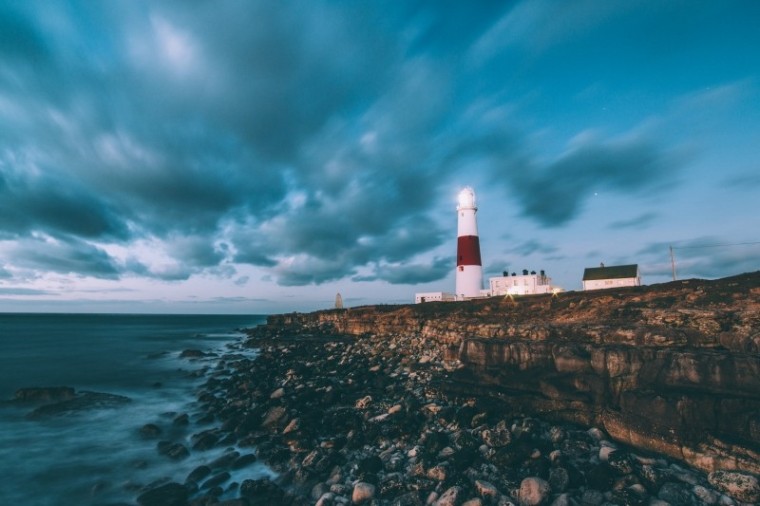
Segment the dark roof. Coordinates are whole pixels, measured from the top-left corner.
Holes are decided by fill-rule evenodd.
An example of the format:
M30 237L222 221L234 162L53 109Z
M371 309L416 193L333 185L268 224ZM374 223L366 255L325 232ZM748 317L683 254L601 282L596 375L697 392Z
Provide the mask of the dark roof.
M638 274L638 264L632 264L630 265L610 266L606 266L594 268L587 268L584 270L583 281L608 279L635 278Z

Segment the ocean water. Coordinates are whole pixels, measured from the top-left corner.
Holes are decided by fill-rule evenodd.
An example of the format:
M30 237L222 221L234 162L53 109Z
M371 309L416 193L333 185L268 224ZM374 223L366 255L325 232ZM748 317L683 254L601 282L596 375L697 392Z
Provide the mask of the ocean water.
M38 386L72 386L78 391L93 391L126 396L132 401L118 406L82 410L36 419L27 416L34 406L0 402L0 504L66 505L71 504L134 504L139 487L161 478L182 482L191 470L218 457L224 449L193 453L185 460L174 462L158 454L155 440L141 437L138 430L148 422L171 428L171 420L178 413L192 413L195 389L205 380L192 371L215 364L213 360L190 360L178 357L183 349L195 349L222 354L231 352L255 355L255 351L238 348L243 335L235 330L263 323L264 316L220 315L115 315L93 314L0 314L0 400L10 400L18 388ZM257 463L233 474L232 481L272 475L265 466ZM203 429L191 427L179 440L189 446L190 433Z

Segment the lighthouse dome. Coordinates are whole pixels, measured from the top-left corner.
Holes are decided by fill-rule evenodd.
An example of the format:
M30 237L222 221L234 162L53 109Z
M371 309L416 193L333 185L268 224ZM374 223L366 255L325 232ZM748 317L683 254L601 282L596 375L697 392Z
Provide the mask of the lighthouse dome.
M458 209L476 209L475 193L472 187L467 186L461 190L458 196Z

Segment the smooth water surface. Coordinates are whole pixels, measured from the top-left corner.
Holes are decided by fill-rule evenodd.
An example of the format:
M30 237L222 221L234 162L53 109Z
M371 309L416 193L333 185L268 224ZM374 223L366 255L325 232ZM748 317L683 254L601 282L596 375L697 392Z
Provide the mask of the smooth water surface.
M171 428L171 420L176 414L190 411L194 400L193 391L204 379L191 373L204 366L214 366L213 360L189 360L178 357L183 349L197 349L221 355L225 353L254 353L238 347L242 336L236 329L251 327L264 321L263 316L221 315L114 315L92 314L0 314L0 400L10 400L18 388L37 386L72 386L78 391L94 391L127 396L131 402L113 408L89 409L31 420L27 416L35 405L0 404L0 504L27 504L44 505L133 503L140 487L157 479L166 478L182 482L190 470L217 457L223 449L193 454L177 464L157 454L155 441L139 437L139 429L148 422ZM258 465L236 473L233 479L257 478L269 471Z

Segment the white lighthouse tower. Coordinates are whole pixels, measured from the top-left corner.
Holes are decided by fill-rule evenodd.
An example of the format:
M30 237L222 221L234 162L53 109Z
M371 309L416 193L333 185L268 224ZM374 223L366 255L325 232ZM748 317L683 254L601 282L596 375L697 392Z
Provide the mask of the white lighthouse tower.
M458 218L457 263L456 274L456 295L458 299L464 297L476 297L480 295L482 287L482 266L476 218L477 209L474 190L470 187L466 187L459 193L457 210Z

